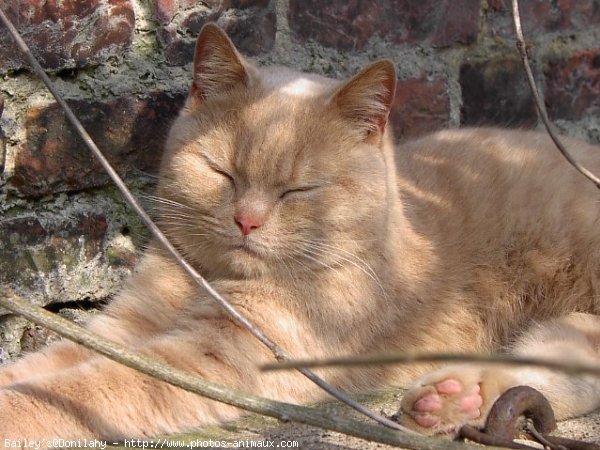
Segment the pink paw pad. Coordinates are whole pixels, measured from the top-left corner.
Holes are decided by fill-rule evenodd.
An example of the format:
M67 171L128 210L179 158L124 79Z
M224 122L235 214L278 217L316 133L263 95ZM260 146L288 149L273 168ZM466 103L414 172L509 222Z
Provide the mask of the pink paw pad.
M439 424L441 422L441 418L439 417L427 414L420 414L414 417L414 419L417 424L422 427L429 428Z
M430 391L414 402L412 409L414 413L413 417L416 423L422 427L429 428L436 426L443 422L459 422L464 423L470 420L478 418L481 414L480 410L483 400L480 394L480 386L476 384L466 392L462 383L455 379L447 379L433 385L435 392Z
M480 391L480 385L476 385L472 388L471 392L462 398L459 403L459 412L464 413L467 419L474 419L480 416L480 409L479 409L482 405L483 401L482 397L479 395Z
M442 407L442 401L439 395L435 394L429 394L422 397L414 403L413 409L418 412L432 412L439 411Z
M458 393L462 392L463 388L462 384L457 380L452 379L448 379L438 383L434 385L438 393L448 395L458 394Z

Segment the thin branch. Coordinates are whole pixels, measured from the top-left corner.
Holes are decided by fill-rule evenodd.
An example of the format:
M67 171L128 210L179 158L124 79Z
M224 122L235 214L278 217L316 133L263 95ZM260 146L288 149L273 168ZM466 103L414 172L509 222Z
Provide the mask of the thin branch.
M521 450L534 450L538 447L532 447L527 445L521 444L499 437L485 433L469 425L463 425L460 430L460 435L461 437L480 444L485 445L484 450L490 448L489 446L496 446L506 448Z
M550 137L561 153L573 167L590 180L595 183L596 187L600 188L600 179L591 172L576 161L564 146L558 137L548 117L543 103L540 97L529 62L528 47L524 39L522 29L520 17L518 0L512 0L513 15L515 30L517 37L517 45L527 77L528 82L540 117Z
M248 319L240 313L223 297L187 262L153 221L108 161L52 83L10 20L0 7L0 19L9 31L17 46L32 67L36 75L41 79L65 113L66 117L87 146L98 159L104 169L108 174L126 200L139 216L152 235L167 251L196 283L203 289L235 320L271 351L277 360L289 360L287 353L266 335ZM409 433L415 433L394 422L373 412L358 403L306 368L298 371L335 398L368 417L385 426Z
M80 326L38 307L32 305L9 290L0 286L0 306L5 308L51 330L64 337L80 344L107 357L112 360L150 376L196 394L246 410L286 421L290 420L324 429L342 433L363 439L409 449L454 450L478 450L477 446L417 435L411 435L391 429L321 412L314 408L273 401L226 387L181 370L144 355L134 352L123 346L99 336Z
M342 357L327 359L303 360L295 360L263 365L261 369L267 371L286 370L302 368L342 367L372 365L407 364L447 362L472 362L499 365L522 366L532 366L559 371L573 375L586 374L600 376L600 365L593 365L574 362L563 362L538 358L517 356L508 354L475 354L453 353L426 353L404 354L391 353L389 354Z

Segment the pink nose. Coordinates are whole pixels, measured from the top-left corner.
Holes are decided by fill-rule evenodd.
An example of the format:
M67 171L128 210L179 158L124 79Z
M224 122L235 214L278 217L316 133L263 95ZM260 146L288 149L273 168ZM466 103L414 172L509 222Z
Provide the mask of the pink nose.
M254 230L258 228L264 224L264 221L258 217L254 217L249 215L237 214L233 217L236 223L242 232L243 235L246 236L250 234Z

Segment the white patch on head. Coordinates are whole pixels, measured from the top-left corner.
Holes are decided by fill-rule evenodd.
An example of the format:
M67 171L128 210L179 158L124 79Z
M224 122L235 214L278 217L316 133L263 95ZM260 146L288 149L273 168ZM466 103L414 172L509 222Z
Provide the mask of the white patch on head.
M289 81L281 86L280 91L281 93L293 96L309 97L314 95L319 92L322 88L320 84L312 80L305 78L298 78Z
M276 93L294 97L302 97L307 98L319 96L339 83L338 81L314 74L309 74L303 73L282 67L271 66L268 71L264 70L261 73L261 78L262 84L266 89Z

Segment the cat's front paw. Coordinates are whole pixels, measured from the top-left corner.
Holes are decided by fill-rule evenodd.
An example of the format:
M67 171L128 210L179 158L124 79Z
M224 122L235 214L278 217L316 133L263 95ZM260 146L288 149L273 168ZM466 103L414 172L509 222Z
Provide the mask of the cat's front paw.
M403 401L402 405L403 421L420 429L428 433L441 434L453 433L464 424L480 418L483 400L480 394L480 384L465 386L458 380L451 377L433 384L428 384L414 389L410 394L415 400Z
M459 366L438 371L426 376L413 386L405 395L401 404L401 420L402 424L425 434L435 434L455 436L463 424L470 424L476 426L482 426L493 403L504 390L504 382L495 374L476 367L464 366Z

